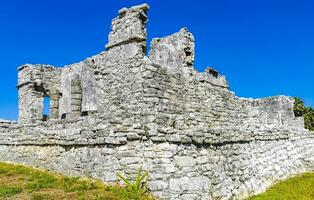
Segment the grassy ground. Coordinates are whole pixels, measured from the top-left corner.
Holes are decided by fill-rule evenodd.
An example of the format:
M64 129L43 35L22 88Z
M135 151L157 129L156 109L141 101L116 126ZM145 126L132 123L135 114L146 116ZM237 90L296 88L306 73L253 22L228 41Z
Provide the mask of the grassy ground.
M78 178L68 177L44 171L34 169L18 165L15 165L0 163L0 199L13 200L53 200L57 199L59 200L66 199L73 200L71 199L102 200L153 200L153 198L147 195L138 195L127 190L117 185L108 185L101 182L85 179L83 180Z
M279 183L275 185L269 189L264 193L250 198L247 200L314 200L314 173L307 173L300 176L295 177Z

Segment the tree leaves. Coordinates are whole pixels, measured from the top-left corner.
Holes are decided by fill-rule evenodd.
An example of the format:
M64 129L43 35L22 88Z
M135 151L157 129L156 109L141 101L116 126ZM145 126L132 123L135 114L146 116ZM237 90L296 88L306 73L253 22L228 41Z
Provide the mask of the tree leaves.
M295 97L294 109L294 113L296 117L304 117L305 127L307 129L311 131L314 131L314 112L313 108L304 106L304 103L302 99L298 97Z

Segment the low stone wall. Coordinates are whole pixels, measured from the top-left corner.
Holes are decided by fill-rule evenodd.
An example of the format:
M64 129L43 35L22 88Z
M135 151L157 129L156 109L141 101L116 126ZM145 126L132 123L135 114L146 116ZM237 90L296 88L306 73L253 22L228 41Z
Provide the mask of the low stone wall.
M132 125L128 130L116 125L109 126L97 125L102 119L97 120L96 115L95 118L90 117L75 121L64 123L57 122L49 124L50 129L43 129L39 126L10 124L0 129L0 160L24 164L47 169L74 176L86 176L100 179L107 182L114 182L119 181L116 174L122 172L133 177L140 166L149 172L150 178L148 185L151 192L162 199L218 199L242 198L262 192L276 181L304 172L314 170L314 135L306 130L278 128L272 127L252 130L238 127L211 130L212 132L202 137L198 135L198 140L192 135L166 135L165 141L158 140L146 133L144 127ZM43 128L48 124L42 123Z

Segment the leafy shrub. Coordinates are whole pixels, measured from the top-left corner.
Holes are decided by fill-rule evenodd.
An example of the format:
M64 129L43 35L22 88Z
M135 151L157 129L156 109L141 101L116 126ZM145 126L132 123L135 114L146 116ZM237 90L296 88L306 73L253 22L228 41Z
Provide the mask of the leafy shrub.
M309 131L314 131L314 112L313 108L304 106L304 103L302 99L298 97L295 97L294 109L294 113L296 117L304 117L305 127L305 128L311 130Z
M304 103L301 98L297 97L295 97L294 100L295 100L294 104L294 108L293 108L295 116L296 117L300 117L304 115L305 108Z

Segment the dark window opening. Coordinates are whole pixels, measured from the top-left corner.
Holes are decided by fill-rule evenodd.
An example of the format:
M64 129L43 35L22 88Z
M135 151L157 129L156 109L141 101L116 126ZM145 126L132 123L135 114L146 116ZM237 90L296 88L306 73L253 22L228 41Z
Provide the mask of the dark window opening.
M189 47L186 47L184 50L184 51L186 55L187 56L191 56L192 54L192 52Z
M84 116L88 116L88 111L83 111L82 113L81 111L81 116L84 117Z
M208 67L206 70L206 71L208 75L212 75L213 77L218 78L219 74L218 71L217 71L212 68Z
M65 113L61 115L61 119L66 119L66 114Z
M43 121L48 121L49 120L49 116L45 115L43 115Z

